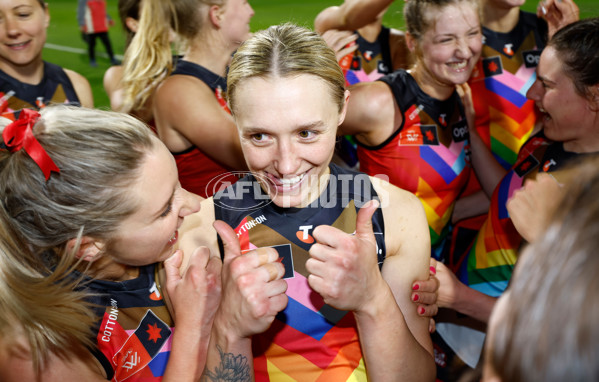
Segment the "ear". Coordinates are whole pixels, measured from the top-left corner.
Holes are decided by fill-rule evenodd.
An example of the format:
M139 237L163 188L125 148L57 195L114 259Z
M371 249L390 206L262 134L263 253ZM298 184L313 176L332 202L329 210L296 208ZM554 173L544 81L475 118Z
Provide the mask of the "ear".
M342 109L339 115L338 124L339 127L343 122L345 118L347 111L348 103L350 95L350 91L346 89L344 95L344 104Z
M417 45L417 42L415 38L410 32L406 32L405 34L406 44L410 52L414 53L415 50Z
M76 253L75 252L75 257L84 261L92 262L100 258L103 254L104 242L87 236L83 236L79 242L79 247ZM76 246L78 241L75 237L67 242L67 250L73 250Z
M135 19L131 17L126 17L125 22L125 24L130 31L134 33L136 33L138 29L139 24L138 20Z
M48 3L45 3L44 14L44 27L47 28L49 27L50 23L50 19L49 8Z
M222 23L222 20L223 8L217 5L212 5L209 9L209 18L211 22L215 27L220 28Z

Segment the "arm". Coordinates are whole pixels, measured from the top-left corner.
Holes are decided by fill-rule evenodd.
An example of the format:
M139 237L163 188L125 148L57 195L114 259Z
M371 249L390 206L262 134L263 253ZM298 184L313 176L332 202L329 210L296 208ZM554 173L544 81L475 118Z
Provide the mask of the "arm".
M477 131L474 123L475 119L474 108L472 98L471 90L467 83L457 86L457 88L463 102L465 110L469 132L470 143L471 145L472 165L483 190L489 198L490 198L496 186L506 174L505 170L495 159L490 149L487 147Z
M77 15L77 21L81 31L85 33L85 11L87 4L87 0L78 0Z
M93 108L94 104L93 101L93 97L91 87L87 79L78 73L68 69L63 69L71 81L74 89L80 102L83 107Z
M401 124L402 120L402 116L391 90L388 85L380 81L362 83L355 85L350 88L350 97L346 115L344 120L338 131L338 135L355 135L358 140L363 143L372 146L380 144L386 140Z
M449 308L488 324L489 318L497 299L475 290L467 286L459 281L453 272L442 263L438 263L437 268L437 277L440 282L438 297L438 305L442 308Z
M112 66L106 70L103 79L103 83L104 89L110 101L111 110L120 111L123 105L123 99L124 93L121 83L123 75L123 65L115 65L117 66Z
M553 213L564 196L564 190L562 186L552 175L545 173L539 173L535 179L527 179L521 189L515 191L511 198L508 201L506 206L512 222L520 235L527 241L531 243L537 240L543 233Z
M567 25L578 20L579 20L579 7L571 0L545 0L540 2L537 11L537 16L546 20L548 25L548 39L550 39L558 30Z
M329 7L318 15L315 21L315 27L317 32L333 29L344 30L356 30L365 25L375 20L377 16L393 2L393 0L346 0L338 7L330 7L335 9L331 11Z
M208 86L198 79L190 76L176 75L166 79L155 92L153 103L153 111L159 136L170 150L176 152L185 150L193 144L212 158L232 169L243 170L247 168L242 153L236 126L231 115L222 109L215 96Z
M486 193L482 191L478 191L462 198L457 199L452 216L452 223L456 223L464 219L481 215L487 213L490 206L490 200Z
M355 235L349 235L331 226L320 226L315 229L313 235L317 243L312 246L306 268L310 273L308 280L311 287L321 295L326 303L338 309L353 311L369 376L373 381L403 379L413 381L434 379L435 370L432 354L432 346L428 332L428 318L418 316L410 300L412 282L418 277L424 278L428 275L430 250L428 244L430 239L421 205L415 198L407 202L402 198L393 202L401 202L407 212L421 214L422 232L411 231L411 241L419 243L413 247L406 243L403 259L419 257L421 261L406 261L393 259L394 255L386 259L382 273L378 269L374 236L372 230L371 216L379 205L373 201L359 210L357 219ZM401 277L391 276L399 264L409 268L402 271ZM387 191L376 186L380 181L372 180L380 197ZM399 246L391 245L391 254ZM393 224L391 220L385 219L385 224ZM391 279L396 277L400 280L395 283ZM383 198L382 203L389 202ZM402 226L406 228L407 220Z

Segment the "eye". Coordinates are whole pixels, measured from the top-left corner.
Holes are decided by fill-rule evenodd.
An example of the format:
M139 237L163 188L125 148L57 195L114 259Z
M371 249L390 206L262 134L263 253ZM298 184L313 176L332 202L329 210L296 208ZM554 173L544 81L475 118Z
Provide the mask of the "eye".
M161 218L168 216L172 210L172 203L169 203L167 207L160 215Z
M262 133L258 133L250 135L250 139L253 141L258 143L266 141L268 137L266 134Z
M309 139L314 137L316 133L313 131L307 130L303 130L298 133L298 134L300 138L305 139Z

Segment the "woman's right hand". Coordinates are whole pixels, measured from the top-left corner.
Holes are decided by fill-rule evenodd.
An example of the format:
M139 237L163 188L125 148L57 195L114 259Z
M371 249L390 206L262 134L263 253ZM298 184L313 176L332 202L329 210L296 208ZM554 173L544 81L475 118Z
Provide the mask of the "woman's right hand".
M277 313L286 307L288 300L286 295L287 283L282 278L285 272L284 266L279 260L278 252L272 248L259 248L242 254L236 232L224 222L216 220L214 226L224 244L224 258L222 274L222 285L223 289L221 302L215 317L215 325L217 329L228 335L234 334L239 338L248 338L255 334L262 333L269 328Z

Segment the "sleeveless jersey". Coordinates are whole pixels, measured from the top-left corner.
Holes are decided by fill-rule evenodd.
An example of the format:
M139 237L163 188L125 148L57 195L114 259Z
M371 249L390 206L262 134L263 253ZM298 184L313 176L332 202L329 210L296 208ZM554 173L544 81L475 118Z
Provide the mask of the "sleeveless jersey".
M218 190L221 185L233 184L238 178L229 174L230 170L226 167L203 152L196 146L192 146L184 151L172 153L176 161L179 175L179 179L183 188L205 198L211 196ZM187 75L195 77L199 79L209 86L214 93L216 98L225 111L230 113L223 95L226 90L226 80L218 75L199 65L188 61L180 60L172 74L173 75Z
M44 62L44 72L41 83L34 85L23 83L17 80L0 70L0 114L9 114L24 108L35 109L40 109L51 103L67 103L79 105L79 100L76 94L72 83L67 75L61 67L51 63Z
M160 286L157 282L158 264L140 267L140 273L138 278L121 282L114 282L94 279L85 284L89 291L98 295L91 298L92 302L98 305L97 312L101 320L97 330L96 340L100 354L96 353L98 359L104 367L110 380L116 382L125 381L161 381L170 353L174 323L163 300Z
M361 82L371 82L393 71L389 42L390 28L383 26L377 38L374 42L370 42L365 39L356 31L358 38L354 43L358 45L357 50L350 54L351 61L348 59L349 64L344 72L347 85L351 85Z
M241 179L234 185L216 194L214 198L215 216L235 228L243 251L269 246L277 249L285 267L285 278L288 284L287 294L289 302L286 308L278 314L270 328L266 332L252 337L256 381L283 380L312 381L366 381L366 373L355 321L352 312L337 310L325 304L321 296L309 287L305 263L309 256L308 252L314 241L312 235L313 229L320 225L330 225L349 233L355 232L357 211L367 201L378 198L368 175L344 169L331 164L331 177L327 188L315 202L304 208L280 208L273 204L252 175ZM377 244L379 267L385 258L384 225L382 213L379 208L373 216L373 228Z
M551 142L540 132L533 137L522 147L516 164L506 175L497 186L492 196L489 212L464 263L460 269L459 276L464 283L472 288L491 296L499 296L505 289L512 274L517 258L517 254L523 240L515 228L509 216L506 205L508 200L517 189L521 188L526 178L534 178L538 173L543 172L551 173L554 178L563 180L563 166L574 160L582 158L584 154L580 154L564 151L562 142Z
M399 70L380 79L390 86L403 117L402 125L384 142L378 146L372 147L358 143L358 156L361 170L373 176L380 174L388 176L390 183L415 194L423 204L429 225L434 256L439 257L448 230L448 226L456 198L466 183L470 172L470 165L466 150L469 145L467 125L459 96L455 91L447 101L440 101L429 96L422 91L412 76L404 70Z

